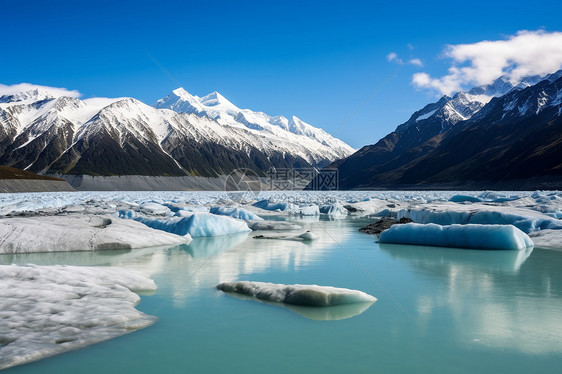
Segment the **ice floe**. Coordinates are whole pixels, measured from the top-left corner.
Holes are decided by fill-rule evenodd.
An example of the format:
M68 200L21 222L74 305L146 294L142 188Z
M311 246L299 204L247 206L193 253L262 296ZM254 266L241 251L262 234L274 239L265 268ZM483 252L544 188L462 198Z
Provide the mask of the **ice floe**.
M534 243L537 248L551 249L555 249L562 250L562 230L539 230L541 231L536 231L529 234Z
M0 254L11 253L102 250L119 249L131 249L166 245L187 244L192 240L189 236L180 236L152 229L138 222L107 216L95 216L75 214L64 216L41 216L21 218L8 218L0 219Z
M305 231L307 232L301 234L295 235L281 236L259 235L252 237L255 239L264 239L283 240L302 241L307 242L316 240L320 239L318 235L309 231Z
M398 218L406 217L411 219L417 223L434 223L442 225L461 224L510 224L515 226L527 233L538 230L549 229L562 229L562 221L558 220L540 212L528 209L507 206L487 205L479 203L469 204L445 203L439 203L425 204L399 210L398 213Z
M217 215L208 213L196 212L187 217L154 218L135 215L131 213L130 217L134 220L142 223L152 228L183 236L188 234L192 237L215 236L231 234L251 231L247 224L242 220L236 219L226 216Z
M326 286L310 285L287 285L261 282L240 281L236 282L227 282L217 285L217 289L226 292L232 292L251 296L257 299L296 305L309 306L331 306L358 303L371 303L376 301L376 298L361 291Z
M294 223L284 221L262 220L256 221L246 221L250 229L254 231L268 231L289 230L299 230L303 228L301 226Z
M245 221L249 221L249 220L253 221L264 220L260 217L258 215L251 212L245 209L237 207L223 207L217 206L209 209L211 214L228 216L234 218L241 219Z
M153 281L133 271L119 268L60 266L10 265L0 267L0 339L0 369L7 368L110 339L148 326L156 322L156 317L147 315L135 309L141 298L132 291L155 290L156 286Z
M488 225L470 224L460 225L458 224L443 226L436 224L423 224L409 223L401 225L394 225L381 233L379 239L380 243L388 243L433 246L479 249L509 249L514 250L523 249L534 246L528 235L512 225Z

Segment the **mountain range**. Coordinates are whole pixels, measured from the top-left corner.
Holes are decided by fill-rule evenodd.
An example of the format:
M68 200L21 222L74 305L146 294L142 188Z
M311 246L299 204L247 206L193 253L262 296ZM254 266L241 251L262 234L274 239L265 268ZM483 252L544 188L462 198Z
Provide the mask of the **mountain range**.
M458 189L507 188L512 189L562 188L562 70L544 77L528 77L517 83L512 83L505 77L501 77L489 85L474 88L466 92L460 92L451 97L445 96L417 111L404 123L374 144L365 146L350 156L332 163L329 167L339 169L339 189L404 189L435 188Z
M237 168L248 168L261 175L271 168L292 168L323 167L336 160L352 154L355 150L342 141L331 136L321 129L312 126L295 117L272 116L246 109L240 109L216 92L203 97L193 96L182 88L178 88L151 106L133 98L119 98L115 99L95 98L82 100L72 97L53 97L48 92L37 89L0 97L0 164L48 175L78 175L101 176L130 175L157 176L193 176L214 177L227 174Z

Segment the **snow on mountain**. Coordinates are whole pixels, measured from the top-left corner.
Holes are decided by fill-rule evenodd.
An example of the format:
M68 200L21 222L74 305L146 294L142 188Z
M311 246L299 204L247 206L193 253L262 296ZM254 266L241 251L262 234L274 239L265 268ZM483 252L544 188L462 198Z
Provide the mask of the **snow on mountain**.
M0 103L25 102L31 102L53 98L48 92L43 90L37 89L32 90L24 91L17 93L8 95L4 95L0 96Z
M339 140L297 118L271 117L264 113L239 109L216 91L204 97L193 96L180 87L151 107L133 98L94 98L82 100L66 96L54 97L40 90L33 90L0 97L0 163L37 172L107 175L139 174L144 175L196 175L213 176L228 173L235 168L245 167L264 172L271 167L294 167L325 166L336 159L346 157L354 150Z
M348 158L336 162L330 167L338 167L340 189L406 186L458 186L476 188L487 186L515 188L540 188L555 189L560 187L562 166L560 162L562 114L562 70L543 77L529 77L520 82L512 82L502 77L491 84L455 94L452 98L444 96L437 102L428 105L413 114L410 119L375 144L366 146Z
M194 113L200 116L208 116L222 125L238 128L246 128L267 138L280 138L287 142L300 145L299 147L289 146L289 151L296 152L313 164L323 157L334 160L350 155L355 150L343 142L331 136L323 130L312 126L294 116L288 119L283 116L271 116L261 112L257 112L247 109L240 109L216 91L212 93L202 97L192 95L182 88L178 88L164 98L157 101L153 106L159 109L169 109L182 113ZM304 149L303 145L310 148Z
M507 76L500 77L490 84L472 88L466 92L459 92L451 97L445 96L435 103L429 105L420 111L414 113L408 121L397 127L396 131L401 132L413 126L417 127L422 132L421 128L425 126L423 121L428 121L439 122L440 126L440 132L445 131L459 122L467 120L473 116L495 97L500 97L513 90L520 90L533 85L544 79L556 79L557 74L562 74L558 72L545 77L533 76L523 78L521 82L515 83L510 81Z

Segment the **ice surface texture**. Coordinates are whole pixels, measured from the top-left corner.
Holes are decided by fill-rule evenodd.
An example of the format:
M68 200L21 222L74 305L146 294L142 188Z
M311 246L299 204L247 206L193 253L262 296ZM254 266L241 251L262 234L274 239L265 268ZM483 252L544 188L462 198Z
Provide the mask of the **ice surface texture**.
M147 315L135 309L141 298L131 291L155 290L156 286L153 281L135 272L119 268L59 266L12 265L0 267L0 370L113 338L148 326L156 321L156 317Z
M398 218L407 217L418 223L434 223L442 225L461 224L512 224L524 232L529 233L537 230L552 229L562 229L562 221L559 220L537 211L517 207L485 205L480 203L468 204L458 204L450 202L448 203L440 203L424 204L419 206L406 209L401 209L398 213Z
M195 237L217 236L251 231L248 226L244 221L224 216L207 213L197 213L192 214L188 217L174 217L161 219L138 216L133 219L155 229L160 230L179 235L188 235Z
M234 218L241 219L245 221L249 221L250 220L255 221L264 220L256 214L242 208L234 207L223 207L217 206L210 209L211 214L228 216Z
M261 300L287 303L288 304L308 306L329 306L358 303L371 302L375 302L377 298L360 291L326 286L308 285L289 285L259 282L241 281L236 282L226 282L218 285L217 289L226 292L234 292L254 297Z
M382 232L379 239L380 243L410 244L415 245L436 246L481 249L509 249L513 250L522 249L533 246L533 243L529 236L517 228L511 225L482 225L474 224L441 226L436 224L420 224L410 223L402 225L394 225L387 230Z
M16 253L95 250L122 249L132 249L166 245L187 244L191 241L190 237L180 236L149 228L142 224L134 221L105 216L69 215L67 216L40 216L21 218L12 218L0 219L0 253Z

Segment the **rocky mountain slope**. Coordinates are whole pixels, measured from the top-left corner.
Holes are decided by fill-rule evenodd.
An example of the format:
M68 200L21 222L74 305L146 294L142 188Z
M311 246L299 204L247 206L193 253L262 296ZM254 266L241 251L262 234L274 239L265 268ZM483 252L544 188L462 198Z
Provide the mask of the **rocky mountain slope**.
M249 168L261 175L271 167L322 167L353 152L351 147L321 130L305 123L297 118L271 117L264 113L238 108L216 92L201 98L190 95L181 87L151 107L133 98L80 100L72 97L53 97L46 92L35 90L0 97L0 164L45 174L102 175L195 176L214 177L226 174L237 168Z
M409 120L375 144L364 147L352 155L331 165L339 169L339 189L376 188L494 188L555 188L562 183L562 122L561 118L562 88L562 71L541 78L531 76L515 86L503 77L488 86L475 88L465 93L458 93L452 97L444 97L414 113Z

